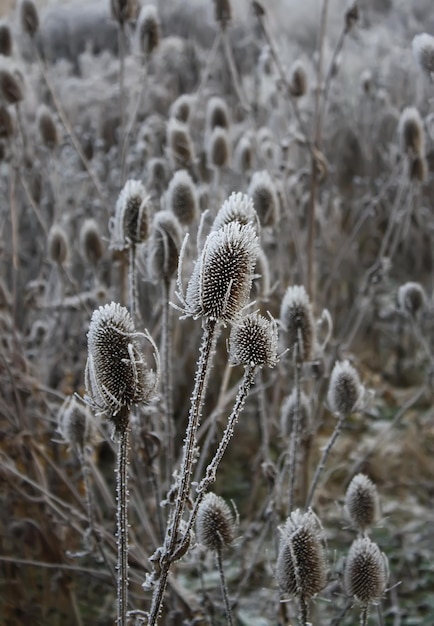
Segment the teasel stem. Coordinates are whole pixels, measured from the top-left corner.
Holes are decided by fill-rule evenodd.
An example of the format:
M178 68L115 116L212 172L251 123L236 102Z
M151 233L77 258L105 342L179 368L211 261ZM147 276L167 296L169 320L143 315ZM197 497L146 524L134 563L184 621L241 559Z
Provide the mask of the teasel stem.
M266 401L264 385L264 382L261 369L257 372L258 386L258 408L260 420L261 436L262 460L265 463L269 462L270 458L269 453L270 445L269 422L267 418Z
M367 626L368 622L369 610L369 606L367 603L366 605L362 607L360 617L360 626Z
M224 602L227 623L229 626L233 626L232 612L229 600L227 585L225 576L224 571L222 559L222 551L220 545L216 550L216 556L218 571L219 571L221 591Z
M164 277L162 287L162 328L161 347L163 367L162 386L165 408L165 419L166 429L165 438L167 442L166 471L167 480L170 481L172 475L174 459L174 434L175 426L173 420L173 400L172 377L172 367L171 369L172 357L171 328L170 294L171 280Z
M308 624L308 604L303 594L301 594L298 599L299 601L299 619L301 626L307 626Z
M87 461L85 457L85 453L82 449L78 448L77 450L77 454L82 470L83 480L85 492L85 502L88 520L88 531L89 536L95 536L95 532L94 511L92 493L90 485L89 476L89 469Z
M132 242L129 249L128 285L129 287L129 306L131 315L134 322L140 321L140 315L138 311L137 304L137 292L136 265L136 245Z
M121 186L123 183L124 168L123 165L123 152L122 148L124 140L125 120L125 85L124 87L125 79L125 33L123 21L118 21L118 38L119 60L119 112L120 116L119 135L119 152L121 172Z
M328 443L324 449L321 457L314 474L305 505L306 510L310 507L314 494L316 488L321 474L324 469L326 462L328 456L337 438L341 432L343 425L345 421L346 417L345 415L338 415L338 420L335 427L333 432L329 439Z
M243 91L241 85L241 81L234 60L226 28L222 26L221 31L221 35L223 51L230 73L233 87L236 93L240 103L246 112L250 112L251 108Z
M294 346L294 353L295 364L294 381L296 393L296 402L292 426L290 443L289 458L289 475L288 498L288 515L290 515L293 508L294 497L297 454L299 446L300 423L301 403L301 375L302 361L300 357L299 341Z
M128 422L129 414L122 415L123 421L122 428L118 429L117 469L116 467L117 481L117 544L118 548L117 569L117 626L127 626L128 592L128 492L127 488L128 452Z
M141 81L141 88L137 98L134 110L130 121L125 131L125 136L122 134L120 139L121 143L121 185L125 184L126 176L126 157L129 146L130 138L134 130L144 93L147 86L147 79L148 59L146 56L144 69Z

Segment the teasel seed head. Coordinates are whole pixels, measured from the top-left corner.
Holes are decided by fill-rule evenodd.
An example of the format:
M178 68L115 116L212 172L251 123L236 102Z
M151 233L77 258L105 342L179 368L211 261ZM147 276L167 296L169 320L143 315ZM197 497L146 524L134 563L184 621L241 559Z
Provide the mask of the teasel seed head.
M80 230L80 235L79 237L81 253L84 260L93 266L96 266L104 254L104 247L103 243L96 220L92 218L87 218L83 223Z
M347 489L345 499L345 508L352 525L363 532L378 522L380 515L380 505L378 493L376 486L366 475L359 472L351 481Z
M53 150L57 146L59 139L56 125L51 112L45 105L41 105L38 110L37 117L38 128L43 143L48 149Z
M358 409L362 399L363 393L363 388L360 382L359 375L353 366L347 360L340 362L336 362L331 373L327 398L330 408L335 415L344 416L350 415L353 411Z
M429 75L434 71L434 36L425 33L414 36L412 43L412 49L416 61L422 70Z
M212 226L212 230L218 230L226 224L233 222L236 222L241 225L250 225L257 230L259 230L259 222L257 214L254 207L252 199L247 195L240 192L232 192L230 196L223 203L215 218Z
M281 590L291 596L295 596L306 600L317 594L325 587L327 580L327 572L326 555L323 532L318 518L310 509L303 513L298 509L290 515L281 531L276 570L276 578Z
M181 225L187 226L193 223L197 217L198 213L198 204L196 188L190 175L186 170L177 170L169 183L166 199L166 205L168 209L172 210L178 219Z
M289 82L288 86L291 96L295 98L299 98L305 95L307 91L308 84L306 71L304 65L301 60L296 60L292 66L290 71Z
M220 24L222 28L225 28L227 24L231 21L232 13L230 0L214 0L215 10L215 17L216 21Z
M207 101L206 116L206 131L213 131L217 126L227 130L229 129L229 114L226 102L220 96L213 96Z
M409 178L411 182L418 183L422 183L426 181L428 171L428 167L426 159L424 156L419 156L419 155L409 161Z
M239 141L235 149L234 156L235 168L238 172L245 173L250 171L252 167L253 161L253 150L252 146L251 141L248 136L243 136Z
M211 231L206 240L201 254L194 267L193 272L187 287L186 300L186 314L196 317L201 316L206 318L228 322L237 319L248 301L253 278L253 273L259 249L259 243L255 230L249 225L242 226L236 222L231 222L220 229Z
M8 109L4 106L0 106L0 138L10 138L14 133L14 122L12 117Z
M85 380L87 394L94 409L112 421L116 431L120 431L127 426L129 413L132 405L148 402L155 389L156 381L155 374L148 368L141 350L132 318L127 309L119 304L113 302L99 308L93 312L87 336L88 340L88 357L86 365Z
M416 282L410 281L400 286L398 290L397 298L399 309L413 317L417 316L419 312L423 310L426 306L427 300L426 292L421 284Z
M0 96L2 101L7 105L16 104L22 101L24 96L22 76L14 67L10 59L6 57L0 61Z
M247 193L252 198L254 206L260 222L261 226L271 226L277 223L279 215L279 203L275 186L268 172L266 171L260 171L253 174Z
M7 57L11 56L12 52L12 42L13 42L11 30L9 25L6 21L2 20L0 23L0 54Z
M90 437L92 423L88 408L85 404L79 401L73 394L65 398L65 400L59 410L58 417L58 430L65 442L69 444L72 448L80 454L83 452L84 448Z
M59 265L64 265L69 257L70 248L68 238L64 229L59 224L54 224L51 228L48 235L48 255L51 261Z
M228 546L233 542L235 535L235 523L232 511L224 499L211 492L206 494L199 506L196 523L196 531L197 541L211 551L219 551Z
M174 169L179 168L185 168L193 162L194 158L194 153L193 146L187 125L174 118L170 118L167 127L167 146L169 159Z
M359 11L358 4L357 0L349 0L347 8L345 12L344 20L345 24L345 32L348 33L354 26L357 22L359 18Z
M362 537L355 540L351 546L347 557L344 574L344 585L346 594L354 598L364 605L377 602L381 598L385 591L388 578L388 567L386 558L377 545L367 537Z
M252 313L243 317L239 320L235 321L232 327L229 343L229 363L232 365L242 365L246 367L260 367L264 366L274 367L278 361L277 354L277 326L275 321L264 317L256 313Z
M280 422L281 432L281 436L285 438L290 437L297 407L297 390L294 388L290 395L288 395L282 404L281 409ZM309 398L302 391L300 394L300 436L302 440L309 434L311 427L311 407Z
M164 279L169 280L175 276L178 267L179 257L183 237L181 226L175 214L167 210L157 212L154 217L151 230L147 262L149 274L156 280Z
M136 17L137 9L137 2L134 0L111 0L111 11L113 18L117 21L122 25L126 22L131 20Z
M187 94L182 94L174 101L171 107L170 112L170 116L176 119L180 122L186 124L188 123L191 112L194 96Z
M39 16L35 4L32 0L21 0L20 5L20 17L21 27L23 31L33 38L37 32L39 28Z
M109 227L111 236L110 241L110 248L117 250L123 250L128 248L132 245L140 244L147 238L149 225L149 199L145 188L140 181L134 180L128 180L121 191L116 204L114 217L109 221Z
M285 293L281 304L280 319L287 336L286 344L292 351L296 344L298 347L298 358L304 361L308 361L312 359L315 343L316 331L312 308L309 298L304 286L290 286Z
M229 138L226 130L220 127L216 126L211 133L207 140L207 162L214 167L221 168L225 167L229 161L230 155Z
M414 107L406 107L401 114L398 126L398 132L399 134L401 147L404 153L413 156L422 156L424 153L425 138L423 124L419 111Z
M160 27L158 15L156 7L152 5L143 5L140 11L137 23L137 35L141 51L145 56L149 57L158 46L160 41Z

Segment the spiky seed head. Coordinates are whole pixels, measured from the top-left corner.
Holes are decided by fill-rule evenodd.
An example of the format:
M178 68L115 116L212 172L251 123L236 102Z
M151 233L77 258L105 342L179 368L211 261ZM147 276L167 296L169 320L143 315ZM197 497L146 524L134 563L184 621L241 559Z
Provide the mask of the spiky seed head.
M220 96L213 96L207 101L206 116L206 121L205 125L207 130L211 131L218 126L228 131L229 127L229 114L226 102Z
M111 11L113 18L117 21L122 25L122 24L135 18L137 13L137 4L136 0L111 0Z
M385 591L388 578L388 572L387 559L376 544L367 537L357 539L352 543L347 557L344 574L344 583L345 591L348 596L353 597L363 605L367 605L377 601L381 598Z
M187 94L182 94L174 101L171 107L170 112L170 116L175 118L180 122L186 124L188 123L191 112L194 96Z
M160 194L166 187L168 180L168 175L167 171L166 162L164 158L155 157L148 162L147 169L147 186L155 188Z
M235 168L238 172L245 173L251 170L253 162L253 150L252 146L251 141L248 136L243 136L239 141L235 149L234 156Z
M254 269L259 249L258 238L254 229L249 225L242 226L236 222L232 222L219 229L210 233L207 238L202 252L194 267L193 272L187 287L186 300L187 314L228 322L236 319L247 304L252 283Z
M118 250L122 250L128 248L132 245L142 243L146 238L148 234L149 212L149 199L145 188L140 181L134 180L128 180L121 191L116 204L114 217L109 221L109 227L111 236L110 241L110 248Z
M254 207L252 199L247 195L240 192L232 192L230 196L223 203L214 220L212 227L213 231L218 230L226 224L233 222L236 222L241 225L249 225L258 230L259 226L258 217Z
M57 146L59 139L56 125L51 112L45 105L41 105L38 110L37 117L38 129L43 143L48 149L53 150Z
M253 174L247 193L252 198L254 206L260 222L261 226L272 226L278 221L279 211L279 206L277 194L275 186L268 172L266 171L260 171Z
M418 183L422 183L426 180L428 171L428 167L426 159L424 156L419 156L419 155L409 161L409 178L411 182Z
M11 56L12 52L12 37L11 30L9 25L6 21L2 20L0 23L0 54L7 57Z
M221 168L225 167L228 163L230 155L229 141L227 131L223 128L216 126L211 133L207 141L207 157L208 163L214 167Z
M288 395L282 404L281 409L280 421L281 429L281 435L285 438L289 437L291 434L295 416L297 409L298 394L296 389L293 389L290 395ZM301 440L309 434L311 427L311 406L308 396L301 391L299 401L300 402L299 409L300 413L299 418L299 428Z
M222 28L225 28L227 24L231 21L232 13L230 0L214 0L215 10L215 18L217 22L221 24Z
M315 326L312 308L309 298L304 286L290 286L285 293L281 304L280 319L287 336L287 345L292 351L297 344L298 347L298 357L305 361L311 360L315 344Z
M336 362L331 373L327 398L330 408L335 415L344 416L348 416L359 407L363 393L363 388L360 382L359 375L353 366L347 360L340 362Z
M232 512L230 508L223 498L213 493L207 493L200 504L197 515L196 528L197 541L208 549L214 551L221 550L229 545L233 542L235 534L235 522Z
M154 217L150 236L148 256L148 270L151 276L156 280L164 279L169 280L174 276L177 270L180 250L182 243L182 231L181 226L175 214L167 210L157 212Z
M12 136L14 132L14 124L13 119L8 109L4 106L0 106L0 138L8 138Z
M54 224L51 228L48 235L48 255L51 261L59 265L64 265L69 257L69 245L68 238L64 229L59 224Z
M234 323L231 331L229 343L229 362L233 365L240 365L253 367L257 366L261 367L265 365L273 368L277 362L277 326L274 320L270 320L256 313L252 313L243 317Z
M167 140L168 156L173 168L184 168L191 164L194 159L194 152L189 130L187 125L174 118L170 118L167 127Z
M22 76L14 67L9 58L5 57L0 61L0 96L5 105L16 104L23 100L24 96Z
M422 33L415 36L412 41L412 50L416 61L420 67L425 73L430 74L434 71L434 36L426 33Z
M88 356L85 374L86 391L95 410L106 415L114 424L115 430L119 431L127 426L129 412L132 405L147 402L154 390L155 377L152 371L148 368L141 350L131 315L126 308L117 303L112 302L100 307L93 312L87 336L88 342Z
M290 596L296 596L300 598L308 599L318 593L325 587L327 580L327 566L323 532L319 521L315 514L310 510L303 513L298 509L290 515L281 531L276 570L276 578L280 588Z
M104 254L104 248L98 225L95 219L91 218L86 218L81 227L79 239L81 253L84 260L94 266L96 266Z
M426 293L423 287L420 283L409 281L399 287L397 297L398 305L401 310L414 317L426 306L427 298Z
M182 225L187 226L194 222L198 214L198 204L196 188L190 175L185 169L176 171L169 184L166 200L168 209L172 210Z
M150 56L154 50L158 47L160 40L160 26L158 14L155 5L142 5L137 22L137 35L141 51L145 56Z
M35 4L32 0L21 0L20 7L20 17L21 27L23 31L27 33L30 37L34 37L37 32L39 28L39 16Z
M306 70L304 65L301 60L296 60L292 66L290 72L288 86L290 94L295 98L299 98L305 95L307 91L308 84Z
M366 475L359 472L351 481L347 489L345 499L345 508L349 518L354 527L364 532L368 528L372 526L379 520L380 514L380 505L378 493L376 486Z
M91 420L87 406L79 401L73 394L65 398L65 400L59 410L58 417L58 425L57 429L63 438L65 442L69 444L76 452L82 453L86 444L89 439L91 428Z
M411 156L423 156L424 152L425 138L422 119L418 110L414 107L406 107L401 114L398 126L398 131L401 147L403 152Z

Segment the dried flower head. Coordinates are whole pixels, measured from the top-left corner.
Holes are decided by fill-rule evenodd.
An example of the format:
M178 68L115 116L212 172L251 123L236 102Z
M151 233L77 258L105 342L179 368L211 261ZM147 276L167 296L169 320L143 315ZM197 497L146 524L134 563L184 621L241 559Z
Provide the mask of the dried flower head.
M85 446L89 439L91 432L91 416L90 418L88 407L77 399L73 394L65 398L65 400L59 410L58 417L58 430L65 442L80 454L83 452Z
M12 136L14 132L14 124L13 119L8 109L4 106L0 106L0 138L8 138Z
M181 226L175 214L170 211L160 211L155 214L152 226L149 244L148 259L148 270L151 276L156 280L160 279L169 280L175 275L178 267L179 255L182 243L182 231Z
M345 507L349 518L354 527L363 532L377 522L380 516L380 505L378 493L376 486L365 474L358 473L351 481L347 489L345 499Z
M109 221L109 227L111 236L110 241L110 246L112 249L121 250L128 248L133 244L138 244L143 242L148 236L149 221L149 198L145 188L140 181L134 180L128 180L120 193L116 204L114 217Z
M265 365L273 368L277 362L277 326L274 320L270 320L256 313L252 313L243 317L234 323L231 331L229 343L229 362L233 365L240 365L253 367L257 366L261 367Z
M318 518L310 509L304 514L298 509L290 515L281 531L281 535L276 568L276 578L280 588L289 595L308 599L318 593L325 587L327 580L327 566L323 532Z
M12 35L11 30L9 25L6 21L2 20L0 23L0 54L4 56L11 56L12 52Z
M154 373L148 368L140 348L138 339L139 335L135 330L133 321L127 309L119 304L113 302L99 308L93 312L87 336L88 340L88 357L86 365L85 378L86 390L92 406L99 412L104 413L113 423L117 431L126 427L130 409L132 405L148 401L154 390L156 382Z
M168 155L173 168L184 168L191 164L194 158L194 153L193 146L187 125L174 118L170 118L167 127L167 141Z
M301 97L305 95L307 91L307 76L306 71L304 65L301 60L296 60L292 66L290 72L288 86L290 94L295 98Z
M200 505L198 511L196 525L196 533L198 542L210 550L216 551L224 548L228 546L233 542L235 534L235 521L231 510L226 502L219 496L213 493L207 493Z
M81 253L84 260L94 266L96 266L104 254L104 248L98 225L95 219L91 218L87 218L83 223L80 230L80 235L79 237Z
M181 224L186 226L195 221L198 213L198 204L196 188L190 175L185 169L176 171L169 184L166 198L167 208L173 211Z
M357 372L353 366L346 360L344 361L335 363L330 379L327 398L331 409L334 414L342 416L347 416L359 407L363 393L363 389Z
M423 287L420 283L410 281L400 286L398 290L397 299L399 308L414 318L418 313L425 308L427 300L426 293Z
M206 146L207 150L207 162L214 167L221 168L225 167L228 163L230 156L229 138L226 130L221 127L216 126L211 133L207 140Z
M416 61L422 70L429 75L434 71L434 36L425 33L414 36L412 43L412 49Z
M281 408L280 422L281 428L281 435L286 438L290 436L291 434L298 403L298 394L296 389L294 388L290 395L283 401ZM300 413L299 417L300 431L301 440L309 434L311 426L311 407L309 398L301 391L299 399L299 409Z
M163 190L166 188L168 181L168 175L166 163L166 159L155 157L148 162L147 167L147 176L146 185L147 187L155 189L159 195L162 195Z
M68 259L69 253L69 242L65 231L60 225L54 224L51 228L48 235L48 255L51 261L59 265L64 265Z
M122 25L122 24L135 18L137 13L137 0L111 0L111 11L113 18L117 21Z
M252 198L254 206L260 222L261 226L272 226L278 221L279 213L279 206L277 194L273 181L267 171L260 171L253 174L247 193Z
M24 32L28 33L30 37L34 37L39 27L39 18L37 10L35 4L32 0L21 0L20 7L20 17L21 27Z
M401 147L403 152L412 156L418 155L421 156L424 154L425 138L422 119L418 110L414 107L406 107L401 114L398 126L398 131Z
M223 203L215 218L212 226L212 230L218 230L226 224L233 222L237 222L241 225L245 225L249 224L258 231L259 225L258 217L251 199L249 196L240 192L233 192Z
M235 149L234 156L235 167L236 171L243 173L249 172L251 170L253 163L253 151L252 144L250 139L247 135L243 135L238 142Z
M38 110L37 117L38 128L43 143L48 149L52 150L58 145L58 135L57 128L50 110L45 105L41 105Z
M345 590L348 596L355 597L361 604L366 605L377 601L381 598L385 591L388 578L388 569L387 560L385 556L380 550L378 546L367 537L363 537L355 540L352 544L349 551L346 562L344 576L344 584Z
M4 57L0 63L0 97L6 105L16 104L23 100L24 96L22 75L18 72L8 57Z
M226 102L220 96L213 96L207 101L206 116L206 129L211 132L215 127L220 127L226 130L229 130L229 114Z
M145 56L150 56L154 50L158 47L160 40L160 27L158 15L155 5L148 4L150 5L142 5L137 22L137 35L140 48L142 52Z
M237 318L248 302L259 245L255 230L249 225L243 226L236 222L232 222L217 230L211 231L207 238L202 252L194 267L193 272L187 287L185 302L186 314L224 321L232 321Z
M194 96L189 94L182 94L174 101L171 107L170 112L170 116L173 117L182 123L186 124L188 123L191 112Z
M281 323L287 334L287 346L292 350L297 344L298 348L298 357L304 361L311 360L315 344L315 326L312 308L309 298L304 286L290 286L285 293L281 304L280 317Z
M228 23L230 22L232 15L230 0L214 0L215 10L215 18L217 22L221 24L222 28L225 28Z

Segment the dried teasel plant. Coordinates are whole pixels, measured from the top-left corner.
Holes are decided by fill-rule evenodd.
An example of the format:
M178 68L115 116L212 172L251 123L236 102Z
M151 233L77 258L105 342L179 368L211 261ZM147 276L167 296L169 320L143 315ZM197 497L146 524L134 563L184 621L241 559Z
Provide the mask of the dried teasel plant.
M282 326L286 333L286 345L291 351L297 346L297 357L303 361L311 360L313 355L316 339L316 331L312 308L308 295L304 287L296 285L288 287L282 300L280 312L280 319Z
M308 84L306 70L304 65L301 60L295 61L290 70L288 85L289 92L293 98L299 98L303 96L307 93Z
M430 76L434 71L434 36L427 33L422 33L415 36L412 41L412 48L415 59L422 71Z
M175 118L170 118L167 127L167 131L166 135L167 139L167 151L170 163L174 169L185 168L189 166L194 161L194 150L188 126Z
M398 308L403 312L413 318L416 318L419 313L424 310L427 304L427 296L425 290L421 284L413 281L409 281L400 286L397 293L397 298Z
M251 197L257 214L262 227L275 225L279 217L279 204L276 189L272 179L268 172L264 170L254 173L250 182L247 193Z
M351 523L354 527L364 533L370 527L379 521L380 513L380 505L378 493L376 486L366 475L359 473L351 480L345 495L345 509Z
M229 161L230 155L229 138L226 130L220 126L216 126L212 131L207 139L206 145L207 153L207 161L209 165L215 168L223 168L227 166Z
M65 230L58 224L54 224L51 228L48 234L48 255L50 260L54 263L61 266L65 265L70 255L70 247L68 238Z
M190 175L185 169L176 171L169 184L166 196L166 207L174 213L181 225L187 226L193 223L196 219L198 215L198 204L196 188Z
M259 223L258 216L255 210L252 199L245 194L238 192L233 192L223 203L215 218L212 226L212 230L218 230L226 224L233 222L237 222L241 225L250 225L259 231Z
M161 38L160 29L159 17L155 6L151 5L143 5L140 10L139 16L137 22L136 30L138 42L141 52L148 58L158 46Z
M117 250L123 250L128 248L132 245L140 244L147 238L149 230L149 198L146 189L140 181L130 179L126 182L119 195L116 204L114 217L111 218L109 223L110 237L110 248Z
M32 39L36 34L39 28L39 17L37 9L35 3L31 0L21 0L19 6L19 12L21 26L22 30L28 34Z
M0 24L0 55L7 56L12 56L13 40L10 25L5 21L1 19Z
M51 111L45 105L41 105L38 110L37 115L37 122L39 133L43 143L49 150L53 150L59 143L58 131Z
M217 127L219 127L228 130L230 125L228 108L224 99L218 96L213 96L207 101L205 126L207 131L212 132Z
M81 254L85 262L86 262L95 267L104 255L104 245L100 233L100 229L95 219L91 218L84 219L84 221L80 229L79 241Z
M410 156L423 156L425 144L425 136L422 119L418 110L414 107L406 107L401 114L398 127L398 131L401 147L404 153Z

